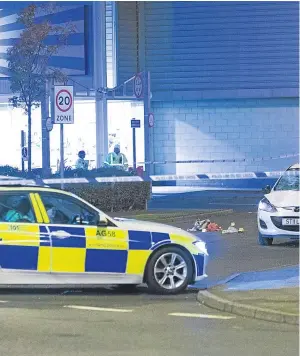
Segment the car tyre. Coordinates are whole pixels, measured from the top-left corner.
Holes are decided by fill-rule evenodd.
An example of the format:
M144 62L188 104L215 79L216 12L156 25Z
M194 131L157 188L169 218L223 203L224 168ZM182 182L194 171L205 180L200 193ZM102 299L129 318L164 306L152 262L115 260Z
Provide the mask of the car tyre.
M264 237L260 232L258 236L258 241L260 245L265 246L271 246L273 243L273 238L268 237Z
M175 246L168 246L170 247L165 247L153 253L148 263L145 273L145 280L148 286L149 291L155 294L167 294L165 295L178 294L183 292L191 281L193 276L193 264L191 256L186 252L180 248ZM167 270L168 266L170 270ZM165 278L166 280L162 283Z

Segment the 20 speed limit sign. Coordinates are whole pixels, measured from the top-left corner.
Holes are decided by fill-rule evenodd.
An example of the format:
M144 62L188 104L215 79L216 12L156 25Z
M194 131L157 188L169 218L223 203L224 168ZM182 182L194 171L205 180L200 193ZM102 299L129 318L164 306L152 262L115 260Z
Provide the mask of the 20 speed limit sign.
M73 86L55 86L54 91L54 102L55 106L54 115L54 120L53 120L55 124L73 124L74 122L74 107L73 90Z

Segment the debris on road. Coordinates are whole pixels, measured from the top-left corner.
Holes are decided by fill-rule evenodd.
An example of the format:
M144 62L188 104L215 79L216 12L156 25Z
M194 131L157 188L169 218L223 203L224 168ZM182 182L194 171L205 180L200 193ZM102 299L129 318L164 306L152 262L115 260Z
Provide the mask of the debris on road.
M229 226L227 230L222 230L222 234L238 233L243 233L245 231L244 228L239 228L238 230L235 226L235 224L233 221L230 226Z
M204 219L204 220L197 219L193 227L189 229L187 229L187 231L192 232L221 232L222 234L237 233L242 233L245 231L244 228L241 228L237 229L234 222L232 222L230 226L226 230L222 230L222 227L217 224L218 223L212 222L208 219Z
M207 226L210 222L211 221L207 219L203 220L197 219L194 225L191 229L187 229L187 231L192 232L201 231L207 227Z
M203 220L197 219L193 227L192 228L187 230L187 231L192 232L198 231L205 232L217 232L222 230L222 228L217 224L213 222L212 222L208 219Z
M209 223L206 230L209 232L215 232L220 231L222 230L222 226L221 228L218 224L211 222L213 223Z

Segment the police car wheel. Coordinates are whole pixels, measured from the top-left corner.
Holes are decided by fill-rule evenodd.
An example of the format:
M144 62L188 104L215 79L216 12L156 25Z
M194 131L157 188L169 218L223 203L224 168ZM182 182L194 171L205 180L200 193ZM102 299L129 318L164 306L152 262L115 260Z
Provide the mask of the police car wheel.
M192 279L193 271L193 266L191 258L185 251L175 246L174 247L170 246L161 249L153 253L148 264L145 276L146 278L146 282L150 291L157 294L177 294L185 290Z

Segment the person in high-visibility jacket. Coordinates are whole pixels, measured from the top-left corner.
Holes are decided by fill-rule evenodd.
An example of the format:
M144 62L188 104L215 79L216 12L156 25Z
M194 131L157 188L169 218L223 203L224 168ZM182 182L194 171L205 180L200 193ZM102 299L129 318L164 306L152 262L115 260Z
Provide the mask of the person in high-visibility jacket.
M128 161L126 157L123 153L120 152L120 145L118 144L114 146L114 151L108 154L105 163L106 166L115 166L116 168L120 168L126 170L128 169Z

